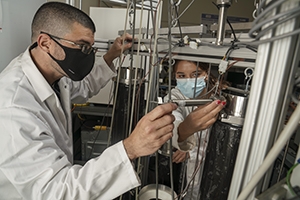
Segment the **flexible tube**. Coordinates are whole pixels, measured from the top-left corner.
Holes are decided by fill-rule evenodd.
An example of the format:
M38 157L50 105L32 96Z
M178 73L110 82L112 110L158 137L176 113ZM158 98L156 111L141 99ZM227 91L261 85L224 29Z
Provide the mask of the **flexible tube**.
M278 139L272 148L269 152L264 161L254 175L247 185L242 191L239 196L237 200L245 200L266 172L273 163L279 154L289 138L290 138L298 126L298 124L300 120L300 106L298 105L296 109L293 113L289 120L288 124L285 127L281 133Z

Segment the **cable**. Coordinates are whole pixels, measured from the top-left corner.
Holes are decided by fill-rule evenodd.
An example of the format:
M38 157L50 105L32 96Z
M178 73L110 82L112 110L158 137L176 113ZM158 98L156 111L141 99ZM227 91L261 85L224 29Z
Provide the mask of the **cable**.
M101 130L103 130L104 121L108 114L108 110L110 103L113 98L113 96L114 95L110 94L110 98L108 104L104 113L105 113L105 114L102 119L100 126L94 126L93 129L98 131L97 132L97 133L94 140L92 144L91 150L89 156L86 158L90 159L93 151L94 151L95 144L99 135ZM111 134L112 127L109 132L107 143L107 148L110 144ZM112 90L112 87L111 88Z
M277 27L283 23L296 18L300 15L300 10L299 6L295 7L292 8L286 11L281 12L270 17L274 11L279 11L281 5L289 1L287 0L283 0L271 1L267 4L266 5L266 0L263 0L259 5L257 9L257 12L263 11L260 14L259 12L257 17L253 22L254 25L249 32L249 36L253 38L255 38L255 40L242 44L251 45L258 45L275 41L283 38L292 36L300 33L300 29L299 28L289 33L286 33L272 37L268 39L260 40L265 34L272 30L277 28ZM243 43L239 43L237 44L241 44Z
M178 20L190 7L194 2L196 0L192 0L190 3L179 16L175 19L173 20Z
M265 8L263 8L261 7L265 4L266 0L264 0L261 4L259 8L259 10L263 10L264 11L260 14L258 14L257 18L252 22L255 24L259 21L264 18L267 13L278 7L283 3L287 1L288 0L281 0L273 1L269 1L271 2L267 4Z
M239 41L236 36L235 32L229 20L228 21L228 17L227 20L226 18L227 22L231 29L232 33L234 37L234 42L235 42Z
M295 35L300 34L300 29L287 33L273 37L268 39L260 40L256 40L249 42L240 43L240 44L251 45L258 45L268 43L274 42L274 41L282 39L288 37Z
M246 45L245 47L251 50L256 53L257 53L257 48L249 45Z
M291 187L290 178L291 174L294 168L295 168L299 165L300 161L300 157L295 164L289 169L286 177L286 182L290 191L293 195L294 196L296 195L295 190L294 192L292 185Z
M206 150L207 146L204 146L202 152L201 158L200 160L195 162L194 172L193 173L190 180L189 181L184 189L178 196L183 197L185 197L186 193L189 188L192 182L193 184L195 177L199 171L201 166L202 166L202 164L204 160ZM200 148L200 146L201 138L200 141L198 139L199 145L198 143L197 154L197 159L198 159ZM209 132L207 129L205 132L205 134L206 142L208 140ZM201 133L202 135L202 132Z
M180 37L179 46L182 47L184 46L184 43L183 36L181 28L179 19L178 14L177 7L175 4L175 11L177 18L178 27L180 32Z
M283 23L300 15L299 10L300 12L300 8L298 7L295 8L281 13L280 13L265 20L258 24L254 23L254 26L250 29L248 34L249 34L250 37L258 39L262 37L265 33L271 29L276 28L278 25ZM257 34L255 34L258 30L262 30L260 29L267 24L276 20L280 19L281 20L265 28ZM287 16L289 17L286 17ZM284 18L285 17L287 18Z

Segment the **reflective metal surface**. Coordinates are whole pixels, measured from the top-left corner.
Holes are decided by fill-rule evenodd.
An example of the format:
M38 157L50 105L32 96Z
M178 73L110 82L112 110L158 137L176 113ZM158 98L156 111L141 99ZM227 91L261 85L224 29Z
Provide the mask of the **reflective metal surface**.
M242 92L242 91L231 89L232 90L226 90L226 91L222 93L225 98L227 103L223 113L221 116L221 121L227 123L238 126L242 126L243 125L246 112L247 105L248 99L248 95Z
M147 185L140 190L139 197L138 199L141 200L149 200L156 199L156 185L154 184L149 184L151 185ZM168 187L164 185L158 184L158 200L172 200L172 192L171 188ZM174 197L178 196L177 195L174 191Z
M123 83L128 85L130 82L129 80L133 81L131 82L134 83L136 81L138 81L142 79L143 75L143 69L139 68L134 68L130 70L130 68L128 67L123 67L120 69L117 70L121 70L120 73L120 83ZM137 71L137 77L135 77L136 69Z
M170 145L170 141L168 140L165 144L164 143L158 151L158 153L165 156L169 156L170 154L170 148L171 150Z

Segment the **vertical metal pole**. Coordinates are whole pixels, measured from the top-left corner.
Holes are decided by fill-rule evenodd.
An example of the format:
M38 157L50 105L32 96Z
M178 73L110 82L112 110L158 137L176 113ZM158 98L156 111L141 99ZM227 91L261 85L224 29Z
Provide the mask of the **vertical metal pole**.
M168 65L169 69L169 98L171 101L171 83L172 65L172 48L171 43L172 45L171 36L171 25L172 21L171 16L172 5L171 4L171 0L169 0L168 3L168 33L169 47L168 58L169 56L169 61ZM170 146L169 144L170 151L169 149L170 155L169 159L170 158L169 162L170 166L170 180L172 192L172 199L174 199L174 188L173 171L173 163L172 158L173 154L172 149L172 138L168 141L170 141Z
M69 0L69 4L73 6L75 6L75 0Z
M79 0L79 9L82 10L82 0Z
M228 6L229 8L231 4L231 0L218 0L217 3L217 4L219 8L218 26L218 27L216 43L218 45L223 45L223 41L225 36L225 25L227 17L227 12Z

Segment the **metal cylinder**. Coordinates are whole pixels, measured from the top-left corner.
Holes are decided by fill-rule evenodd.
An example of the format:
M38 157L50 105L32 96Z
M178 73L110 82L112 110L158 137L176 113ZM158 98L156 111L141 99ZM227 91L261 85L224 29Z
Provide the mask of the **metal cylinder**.
M130 68L128 67L123 67L119 69L121 70L119 74L120 78L119 82L124 84L129 85L131 80L131 82L132 84L137 83L142 79L143 75L143 69L139 68L134 68L130 70ZM137 70L137 77L135 77L135 70Z
M228 194L232 175L237 154L241 135L242 131L242 127L237 127L223 122L217 121L212 128L206 153L206 155L200 189L200 200L206 200L227 199Z
M247 105L248 99L248 94L242 92L244 91L240 90L237 90L233 88L227 90L223 92L223 96L225 97L227 104L223 111L222 112L220 118L221 121L227 123L237 126L241 126L243 125L246 112Z
M231 0L218 0L217 3L217 4L219 8L218 28L217 35L216 44L219 45L223 45L223 41L225 36L225 25L227 17L227 12L228 6L229 8L231 4Z
M156 195L158 194L158 200L172 200L172 189L164 185L159 184L158 183L157 188L155 184L151 184L142 188L139 194L139 200L149 200L156 199ZM178 196L177 195L174 191L174 197Z
M227 103L223 113L220 118L213 126L211 131L206 153L203 173L200 190L200 199L204 200L227 199L237 154L242 131L242 127L245 114L248 97L243 94L237 94L231 91L228 91L223 94L226 99Z
M125 133L128 127L127 121L128 123L128 116L134 115L134 127L137 122L143 114L144 102L144 83L140 87L139 82L142 77L142 73L143 73L142 69L138 69L138 75L136 79L134 79L135 69L130 70L128 67L123 67L118 69L122 71L120 71L120 79L117 93L118 95L115 104L114 120L113 122L114 126L112 127L111 144L115 144L129 136ZM133 87L129 87L130 80L132 84L137 83L136 92L136 100L135 104L134 113L131 113L132 99L128 96L133 93ZM114 82L115 84L115 95L116 93L117 84L115 78Z

